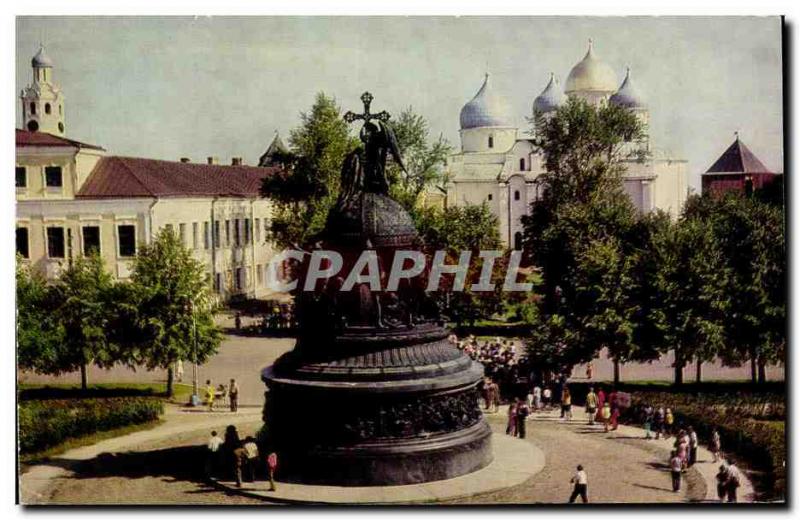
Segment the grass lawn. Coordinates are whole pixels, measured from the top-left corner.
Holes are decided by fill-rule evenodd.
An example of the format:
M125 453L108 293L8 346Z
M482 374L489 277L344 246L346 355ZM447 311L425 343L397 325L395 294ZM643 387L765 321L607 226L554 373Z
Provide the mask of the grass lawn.
M27 384L21 383L16 386L20 400L64 398L142 396L157 396L166 397L166 383L115 383L91 384L86 391L81 390L80 385L72 384ZM192 392L192 384L176 383L173 386L174 395L167 401L182 404L188 402Z

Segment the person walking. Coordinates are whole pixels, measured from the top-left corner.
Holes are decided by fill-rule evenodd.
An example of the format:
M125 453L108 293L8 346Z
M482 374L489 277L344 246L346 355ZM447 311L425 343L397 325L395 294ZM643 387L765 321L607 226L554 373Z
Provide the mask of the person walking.
M675 440L674 445L678 455L682 462L682 468L685 469L688 467L688 460L689 440L686 434L685 430L680 430Z
M542 405L542 390L540 386L536 385L533 390L533 409L537 411L541 409Z
M659 440L662 435L666 436L664 429L664 421L665 413L663 407L659 406L654 415L654 419L655 439Z
M724 502L727 495L727 487L728 477L729 477L727 464L724 463L719 466L718 471L716 475L717 487L717 495L720 502Z
M732 503L736 503L738 500L737 493L741 483L741 473L733 460L729 460L727 470L728 474L728 478L726 482L726 486L727 502Z
M603 422L604 426L604 432L609 432L610 421L612 414L609 402L605 402L602 409L601 414L601 418Z
M211 436L207 442L206 446L207 448L205 468L205 475L207 479L211 479L215 472L219 464L220 449L223 444L223 439L219 437L217 431L212 431Z
M508 417L506 433L507 435L516 436L517 418L517 408L518 404L516 400L509 404L508 413Z
M267 457L267 461L268 477L270 482L270 486L269 491L276 491L274 476L277 468L278 462L277 455L275 452L271 452Z
M597 405L598 409L596 419L596 421L603 422L602 412L604 405L606 402L606 397L604 392L600 386L597 392Z
M683 464L682 460L679 456L677 451L673 450L671 454L670 462L669 463L672 480L672 484L673 492L677 492L680 491L681 485L682 472Z
M184 369L182 360L178 359L175 364L175 371L177 382L181 382L183 381L184 373Z
M518 402L516 416L516 431L517 435L520 439L524 439L526 436L526 423L530 410L525 402L520 400Z
M666 408L665 414L664 427L664 437L667 438L673 434L674 418L673 413L670 408Z
M597 412L598 401L598 397L591 385L585 399L586 412L589 417L588 425L594 425Z
M713 457L713 462L716 463L720 457L721 451L721 441L720 436L718 431L715 427L712 432L711 438L710 447L709 447Z
M561 399L561 417L571 421L572 417L572 412L571 395L568 386L564 385L562 392Z
M582 465L577 465L577 471L571 479L570 482L574 485L572 493L569 499L569 503L574 503L577 497L580 496L583 503L588 503L588 476Z
M654 416L653 409L648 403L643 410L643 419L645 431L645 439L649 440L652 438L651 433L653 422Z
M236 481L237 487L241 487L243 478L249 482L255 481L255 468L258 457L258 450L254 437L247 437L241 447L234 451L236 466Z
M689 446L689 451L688 466L690 467L694 465L697 461L697 455L698 447L699 443L697 434L694 430L692 426L688 426Z
M212 384L211 380L207 380L206 385L205 396L209 411L213 411L215 397L216 395L216 390Z
M543 390L543 405L545 410L549 410L550 408L551 402L552 392L549 386L545 386Z
M238 384L235 379L231 379L230 382L229 394L230 404L230 412L238 412L239 392L240 390Z

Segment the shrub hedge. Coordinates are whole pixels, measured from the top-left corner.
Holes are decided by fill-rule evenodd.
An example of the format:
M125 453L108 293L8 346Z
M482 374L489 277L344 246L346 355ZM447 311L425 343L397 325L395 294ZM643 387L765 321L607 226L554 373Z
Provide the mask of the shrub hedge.
M127 426L146 423L157 419L164 411L163 403L160 399L143 397L123 397L115 398L70 400L23 401L19 403L18 428L18 440L20 453L30 453L40 451L57 445L69 439Z

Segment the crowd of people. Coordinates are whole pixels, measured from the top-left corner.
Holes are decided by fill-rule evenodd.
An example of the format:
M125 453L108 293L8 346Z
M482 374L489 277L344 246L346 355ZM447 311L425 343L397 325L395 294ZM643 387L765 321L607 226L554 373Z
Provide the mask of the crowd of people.
M279 330L287 330L295 328L297 325L294 305L290 303L273 302L266 310L257 315L256 321L247 327L248 330L265 334ZM234 328L238 332L243 330L243 314L238 311L234 317Z
M278 461L276 453L271 451L262 458L255 438L251 436L241 439L235 425L230 425L226 428L224 439L219 436L217 431L212 431L206 446L205 476L210 479L216 477L229 478L236 481L237 487L241 487L243 481L254 482L257 474L264 474L270 483L270 491L275 491L275 473Z

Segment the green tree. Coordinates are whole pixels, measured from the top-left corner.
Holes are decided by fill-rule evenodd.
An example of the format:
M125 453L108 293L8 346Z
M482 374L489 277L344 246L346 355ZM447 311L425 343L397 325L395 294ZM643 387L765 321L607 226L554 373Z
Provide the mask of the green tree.
M56 318L53 311L55 307L52 292L41 275L30 270L21 257L17 254L16 273L16 308L17 318L16 323L17 361L20 368L46 374L59 374L64 372L60 364L64 335L64 329Z
M447 159L453 148L441 134L434 140L430 140L428 123L424 117L414 112L411 106L400 113L399 117L390 123L396 135L399 149L407 170L403 172L393 161L387 165L387 172L390 184L390 195L404 206L412 215L420 209L420 198L425 191L432 188L442 190L446 180L442 167L446 164Z
M677 386L683 383L683 368L694 359L699 363L713 359L725 346L725 324L727 317L728 303L725 289L729 274L722 251L717 241L712 222L696 219L684 219L663 228L654 239L650 254L657 258L658 270L655 282L659 296L660 305L653 311L659 314L659 320L662 325L663 339L659 344L664 351L670 350L674 351L674 382Z
M445 276L440 285L439 300L451 318L459 325L465 322L473 323L482 317L488 317L502 310L505 298L502 289L503 280L496 278L504 271L503 267L507 262L507 258L498 258L494 265L494 275L495 291L473 292L470 286L478 281L483 263L478 257L478 253L483 250L502 250L502 242L499 235L497 218L490 212L487 206L483 204L448 207L444 209L436 207L420 207L415 214L417 228L430 254L440 250L446 252L446 262L456 264L462 251L468 251L472 254L464 291L452 292L452 276Z
M634 319L641 310L633 296L639 280L634 274L639 243L635 240L637 231L637 213L623 187L621 179L628 161L643 159L646 155L637 144L643 134L641 123L631 111L612 105L595 107L580 99L571 99L552 116L534 120L535 144L543 155L546 172L539 176L543 195L531 205L530 215L523 218L525 248L534 264L541 268L543 297L539 314L542 323L536 335L550 338L550 345L559 344L566 350L557 357L568 366L592 359L602 347L607 347L615 363L615 377L618 378L620 361L652 357L652 349L636 343L637 334ZM569 331L560 341L553 340L553 333ZM537 347L533 340L531 356Z
M357 146L357 140L350 136L347 124L341 117L339 107L334 99L320 92L309 112L301 114L301 125L291 132L289 140L290 153L284 162L287 166L282 172L265 178L261 190L263 196L271 198L275 203L275 213L271 222L271 234L280 247L303 245L323 229L330 209L337 199L340 189L340 174L343 161L347 154Z
M750 360L752 382L765 381L765 366L771 362L782 362L785 354L786 260L783 205L756 196L748 197L737 194L729 194L723 198L693 197L686 206L686 219L706 221L711 223L729 274L725 287L726 297L729 302L729 318L725 323L727 342L719 354L727 365L739 365Z
M167 393L172 396L173 386L173 366L179 359L202 363L216 353L222 338L221 332L213 320L213 301L208 278L204 265L193 258L189 250L184 247L176 233L164 227L152 242L141 247L134 261L130 289L138 311L127 309L135 331L128 339L128 347L134 352L138 362L143 364L149 369L160 368L168 370Z

